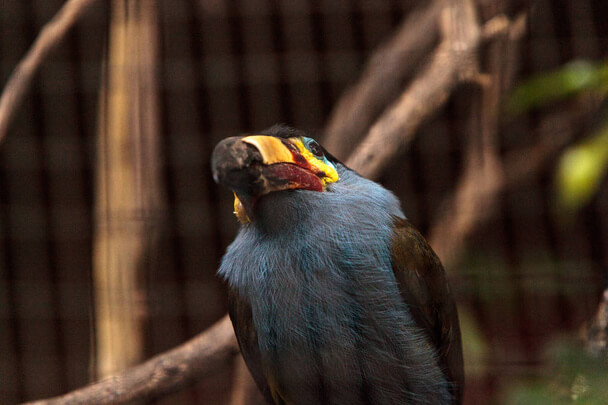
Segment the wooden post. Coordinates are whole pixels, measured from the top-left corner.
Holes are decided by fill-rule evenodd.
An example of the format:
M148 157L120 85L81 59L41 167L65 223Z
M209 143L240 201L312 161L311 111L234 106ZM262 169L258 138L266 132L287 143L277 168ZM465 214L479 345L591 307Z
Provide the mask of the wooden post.
M158 37L155 0L112 0L110 30L101 91L97 159L96 210L93 265L96 318L96 378L105 377L140 362L143 356L143 321L146 309L143 271L155 242L155 235L160 224L161 194L158 151L159 135L156 74Z

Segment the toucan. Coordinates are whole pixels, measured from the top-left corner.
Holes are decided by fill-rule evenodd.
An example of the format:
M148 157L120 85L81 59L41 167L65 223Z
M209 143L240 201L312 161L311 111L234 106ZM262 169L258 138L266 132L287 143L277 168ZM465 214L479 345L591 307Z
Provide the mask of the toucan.
M211 162L214 180L234 192L234 212L241 224L238 234L228 247L217 274L226 281L229 292L229 313L243 358L263 396L269 404L311 405L424 404L459 404L462 400L464 380L461 338L457 310L442 264L430 246L405 216L395 195L379 184L363 177L343 164L304 132L284 125L277 125L258 133L227 138L218 143L213 152Z

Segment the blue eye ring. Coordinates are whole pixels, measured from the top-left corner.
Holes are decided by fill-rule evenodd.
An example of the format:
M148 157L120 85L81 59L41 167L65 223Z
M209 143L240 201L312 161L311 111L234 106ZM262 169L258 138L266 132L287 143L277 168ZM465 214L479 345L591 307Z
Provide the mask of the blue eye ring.
M315 140L308 138L306 140L306 145L308 150L315 156L319 158L323 158L324 157L324 153L322 148Z

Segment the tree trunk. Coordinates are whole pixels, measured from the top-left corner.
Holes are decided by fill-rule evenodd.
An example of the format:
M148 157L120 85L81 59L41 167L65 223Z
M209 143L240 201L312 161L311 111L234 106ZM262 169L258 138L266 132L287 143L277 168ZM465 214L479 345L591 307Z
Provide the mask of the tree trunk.
M93 259L96 319L96 378L106 377L140 362L144 356L143 321L146 310L143 272L160 223L161 202L159 162L158 156L159 140L156 70L157 57L156 0L113 0L107 53L104 62L104 73L100 99L100 113L97 157L96 224Z

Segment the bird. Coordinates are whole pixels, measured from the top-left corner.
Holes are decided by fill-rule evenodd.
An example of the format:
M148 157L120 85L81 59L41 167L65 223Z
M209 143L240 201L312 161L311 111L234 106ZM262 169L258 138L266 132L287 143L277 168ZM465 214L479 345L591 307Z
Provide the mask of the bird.
M211 166L214 180L234 193L234 212L241 225L236 237L226 250L217 272L227 285L229 314L244 361L267 403L296 405L333 404L461 404L464 385L462 346L457 309L441 262L420 233L405 216L395 195L381 185L363 177L334 157L306 132L281 124L253 134L229 137L219 142L212 153Z

